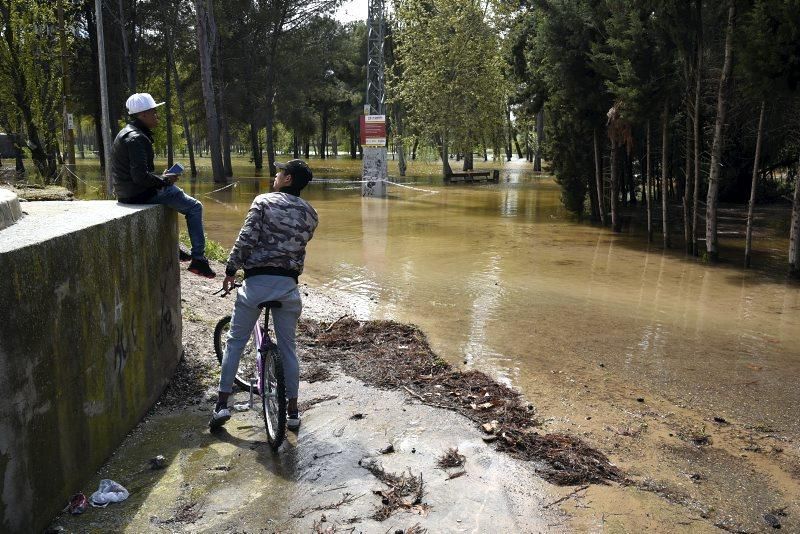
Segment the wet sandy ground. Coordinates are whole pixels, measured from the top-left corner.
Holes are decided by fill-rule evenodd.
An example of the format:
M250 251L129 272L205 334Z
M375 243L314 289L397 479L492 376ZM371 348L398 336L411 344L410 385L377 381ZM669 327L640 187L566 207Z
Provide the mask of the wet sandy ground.
M208 411L205 406L156 415L128 439L101 474L123 482L132 493L129 501L103 509L92 509L83 516L65 518L59 524L74 532L314 532L332 528L339 532L393 532L419 525L431 532L563 532L566 518L556 507L544 508L559 496L534 474L532 467L492 450L466 420L454 414L408 402L400 393L379 392L341 375L332 381L303 386L309 397L337 396L306 411L301 429L275 454L266 443L262 420L256 411L237 413L221 433L211 435L206 428ZM423 515L402 510L380 523L370 518L381 505L381 497L373 493L387 488L359 464L376 458L388 472L422 474L425 487L422 503L429 510ZM448 481L448 472L436 467L437 460L448 447L457 447L466 458L466 475ZM160 453L168 458L168 466L162 471L147 470L148 459ZM392 443L396 452L383 455L378 451ZM354 413L364 413L363 419L351 420ZM246 395L238 394L236 400L246 400ZM351 498L348 504L333 506ZM131 476L139 468L145 471Z
M102 477L119 481L132 492L128 501L76 517L61 516L53 522L71 532L316 532L393 532L419 526L431 532L714 532L723 531L759 532L771 530L763 515L784 507L786 516L776 515L786 532L800 531L798 500L799 455L796 442L778 429L749 427L734 420L718 424L680 400L656 396L618 378L611 364L566 366L563 373L548 373L525 391L548 431L567 431L595 445L628 473L632 485L552 487L536 475L536 465L514 460L484 444L480 431L460 415L421 405L402 393L379 391L337 372L333 381L301 384L303 399L337 395L306 410L299 434L291 436L278 455L270 453L258 411L237 412L223 434L211 435L205 427L212 403L205 392L215 381L210 329L219 317L229 312L233 301L209 297L217 284L183 277L184 333L188 359L201 361L180 391L171 391L83 489L88 496ZM388 471L422 473L426 488L422 502L430 507L425 516L401 510L381 524L369 518L381 504L374 491L387 488L357 462L377 458ZM305 287L305 316L331 322L352 310L328 297L322 290ZM448 473L436 468L436 460L448 447L457 447L466 457L466 476L448 480ZM161 453L168 460L165 470L150 470L148 460ZM377 452L392 442L397 452L383 456ZM344 499L353 501L333 509L322 510ZM349 419L358 412L366 415L360 420ZM234 400L247 400L242 392Z

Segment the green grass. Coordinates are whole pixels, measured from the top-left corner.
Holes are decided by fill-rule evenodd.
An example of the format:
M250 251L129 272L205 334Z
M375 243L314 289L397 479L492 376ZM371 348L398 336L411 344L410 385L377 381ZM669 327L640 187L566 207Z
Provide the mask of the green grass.
M223 263L227 262L229 251L224 248L220 243L210 239L206 235L206 257L213 260ZM191 243L187 232L184 230L179 233L179 242L186 247L190 249L191 247Z

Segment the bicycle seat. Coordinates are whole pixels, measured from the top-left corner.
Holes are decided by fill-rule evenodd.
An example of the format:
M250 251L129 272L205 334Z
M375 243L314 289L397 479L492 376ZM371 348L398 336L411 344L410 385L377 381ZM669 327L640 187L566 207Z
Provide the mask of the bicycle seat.
M259 309L268 309L281 308L283 304L279 301L267 301L260 303L258 306Z

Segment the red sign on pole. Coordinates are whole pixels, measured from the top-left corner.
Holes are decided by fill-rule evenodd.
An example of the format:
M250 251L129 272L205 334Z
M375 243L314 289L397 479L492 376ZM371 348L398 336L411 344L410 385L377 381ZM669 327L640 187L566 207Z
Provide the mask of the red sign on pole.
M386 119L385 115L362 115L360 118L361 133L360 138L362 146L378 146L382 147L386 145Z

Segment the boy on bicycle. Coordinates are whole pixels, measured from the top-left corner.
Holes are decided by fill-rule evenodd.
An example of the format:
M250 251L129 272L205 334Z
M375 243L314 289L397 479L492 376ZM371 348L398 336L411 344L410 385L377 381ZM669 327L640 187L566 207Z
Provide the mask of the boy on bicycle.
M303 270L306 247L318 224L318 215L312 206L300 197L300 192L312 179L312 172L304 161L295 159L285 163L275 163L278 170L273 185L274 192L260 195L253 201L243 226L229 256L223 285L226 292L234 288L236 270L244 268L244 282L238 290L222 365L218 400L209 423L211 429L219 428L232 416L227 404L243 350L261 313L258 305L266 301L280 301L283 306L272 310L277 346L282 359L287 397L287 427L294 431L301 425L297 402L299 382L299 365L295 348L296 327L302 307L297 280Z

